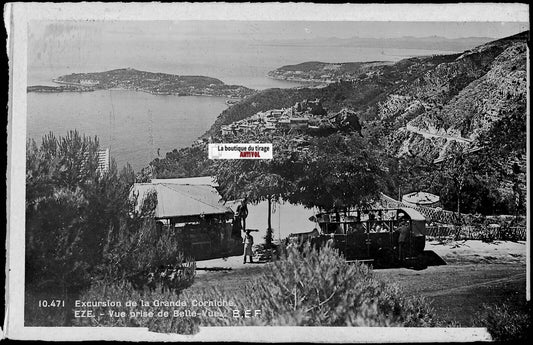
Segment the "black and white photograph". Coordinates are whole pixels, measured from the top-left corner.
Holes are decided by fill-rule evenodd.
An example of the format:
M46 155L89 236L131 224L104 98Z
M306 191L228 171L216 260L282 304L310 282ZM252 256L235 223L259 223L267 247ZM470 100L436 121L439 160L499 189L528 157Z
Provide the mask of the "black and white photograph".
M128 340L286 342L403 342L526 341L531 327L529 175L529 4L349 4L211 3L167 4L11 3L3 8L10 70L8 116L6 317L2 336L12 339L55 340Z

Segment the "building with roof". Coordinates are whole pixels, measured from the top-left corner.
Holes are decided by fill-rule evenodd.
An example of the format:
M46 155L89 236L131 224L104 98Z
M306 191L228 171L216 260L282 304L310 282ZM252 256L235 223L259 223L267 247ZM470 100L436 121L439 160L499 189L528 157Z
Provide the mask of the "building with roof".
M221 126L221 133L223 136L228 135L229 135L233 134L234 130L233 126L229 125L225 126Z
M289 119L289 122L290 128L299 129L303 129L307 128L309 119L308 117L293 117Z
M234 215L234 210L224 202L216 189L217 185L212 177L197 177L193 178L161 179L154 179L149 183L135 183L130 192L130 197L136 201L136 210L141 211L141 206L148 195L155 194L157 202L154 212L154 217L161 231L168 231L178 237L183 246L183 251L186 256L191 256L197 259L203 259L241 255L243 250L242 241L240 230L236 233L232 228L232 222Z
M283 115L285 111L285 109L273 109L271 110L270 111L270 116L279 117Z

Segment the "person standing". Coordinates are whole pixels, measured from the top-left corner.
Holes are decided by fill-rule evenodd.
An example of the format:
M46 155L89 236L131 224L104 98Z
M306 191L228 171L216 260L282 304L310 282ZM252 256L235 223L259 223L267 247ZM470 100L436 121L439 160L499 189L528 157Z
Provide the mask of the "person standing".
M245 265L247 256L251 257L250 258L250 263L253 263L253 252L252 248L254 241L253 243L253 238L249 230L247 231L243 241L244 247L244 256L243 265L244 263Z
M239 217L242 222L242 230L245 231L246 231L246 219L248 214L247 201L248 201L246 196L241 202L241 203L237 208L237 213Z
M405 258L407 246L407 243L410 230L409 222L405 219L400 220L400 225L398 229L399 233L398 241L399 249L399 259L402 263Z
M232 230L231 237L238 240L242 239L242 235L241 231L242 231L241 225L241 221L239 215L238 217L238 213L236 213L232 222Z

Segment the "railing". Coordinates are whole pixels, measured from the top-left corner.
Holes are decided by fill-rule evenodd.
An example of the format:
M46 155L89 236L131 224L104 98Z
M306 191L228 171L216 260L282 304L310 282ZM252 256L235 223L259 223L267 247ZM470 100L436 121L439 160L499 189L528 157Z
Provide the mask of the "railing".
M426 229L426 237L436 239L474 240L481 240L488 241L497 240L520 241L526 241L527 236L525 227L500 227L478 226L428 226Z
M426 237L437 238L454 238L457 231L454 226L429 226L431 227L426 227Z
M396 200L382 193L381 196L381 202L383 206L392 208L405 207L411 208L416 210L426 217L427 223L436 222L434 223L451 224L446 226L430 226L426 227L426 236L430 237L439 238L469 239L478 240L500 240L525 241L527 236L525 227L509 226L500 226L492 227L484 225L475 224L476 216L469 214L461 214L461 219L459 219L458 214L450 211L404 203Z
M448 224L459 224L459 218L457 213L445 210L438 209L424 206L420 206L412 204L408 204L403 202L398 201L382 193L381 194L381 201L385 207L397 208L400 207L405 207L414 209L421 213L425 217L428 222L436 222ZM467 214L461 214L461 222L464 224L469 224L474 217L474 216Z

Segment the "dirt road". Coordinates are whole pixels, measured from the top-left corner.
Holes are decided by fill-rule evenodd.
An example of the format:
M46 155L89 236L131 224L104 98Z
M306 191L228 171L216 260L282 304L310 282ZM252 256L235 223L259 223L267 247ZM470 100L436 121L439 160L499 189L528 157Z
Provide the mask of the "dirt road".
M500 264L471 264L469 265L450 265L429 267L421 272L407 269L391 269L375 270L376 276L388 281L396 282L400 285L407 295L422 295L430 301L438 316L443 320L454 321L465 327L479 325L475 318L482 315L484 308L484 304L498 304L504 301L514 307L519 308L525 303L526 269L525 264L520 265Z
M525 301L526 278L525 243L502 242L498 243L481 243L481 240L444 243L428 243L426 248L433 251L446 261L446 265L429 267L423 270L415 270L403 268L374 270L376 276L387 281L398 283L407 295L422 295L430 301L439 318L449 322L454 322L459 326L468 327L480 325L476 318L482 315L485 308L484 305L505 302L516 308L521 308ZM245 281L250 281L261 274L263 264L236 265L231 271L210 272L198 275L194 285L209 286L216 286L220 289L238 289Z
M461 326L466 327L477 326L476 317L481 315L485 309L483 304L496 304L504 301L516 308L520 308L525 300L526 270L525 264L520 265L498 264L449 265L429 267L420 271L402 268L374 270L376 276L384 280L398 283L405 293L412 296L419 295L425 296L430 302L439 318L451 322L456 322ZM212 272L197 277L195 284L206 286L215 286L222 290L238 289L242 284L255 278L260 275L262 265L251 265L245 269L239 269L223 272Z

